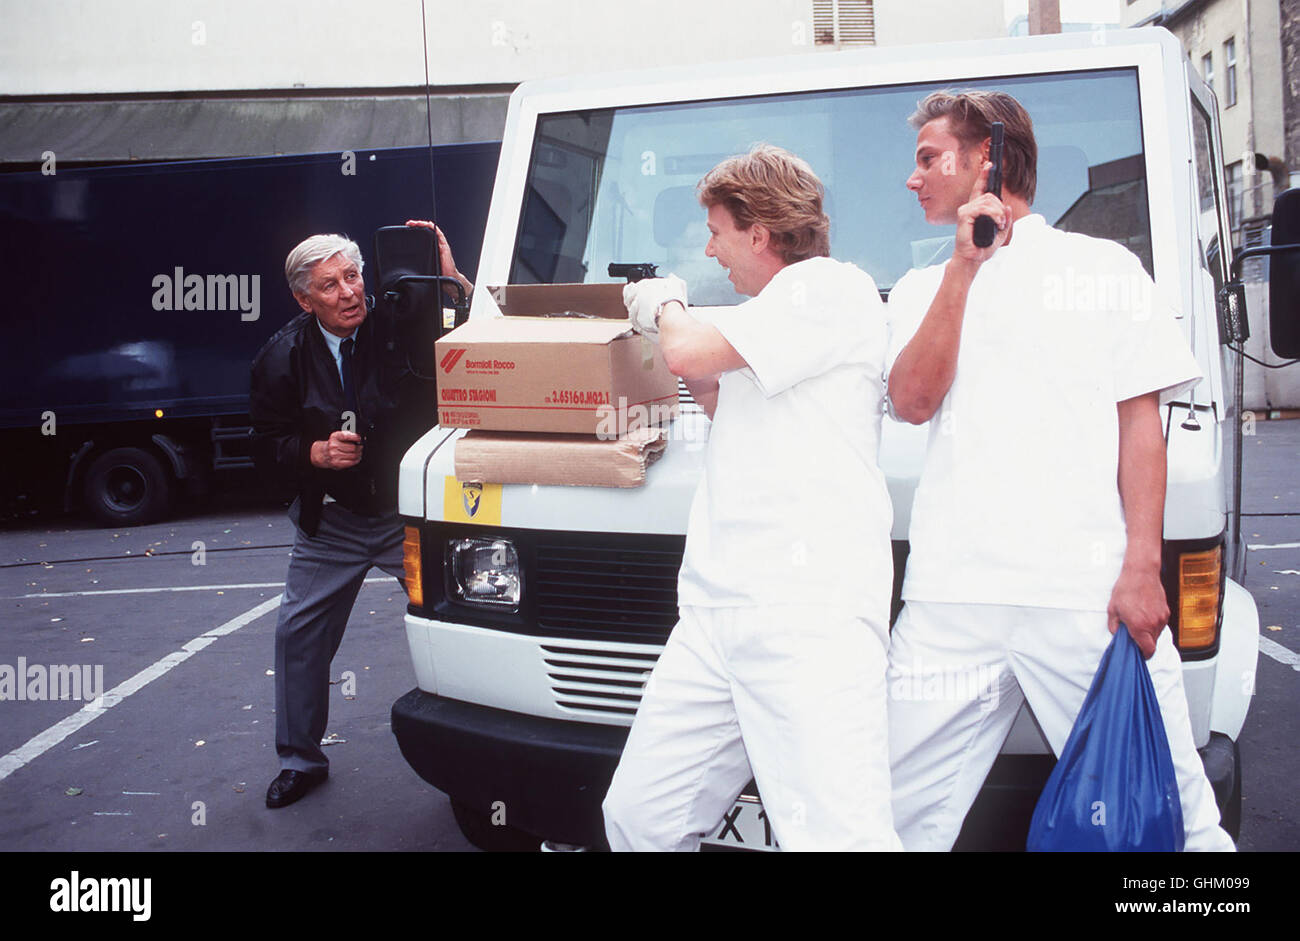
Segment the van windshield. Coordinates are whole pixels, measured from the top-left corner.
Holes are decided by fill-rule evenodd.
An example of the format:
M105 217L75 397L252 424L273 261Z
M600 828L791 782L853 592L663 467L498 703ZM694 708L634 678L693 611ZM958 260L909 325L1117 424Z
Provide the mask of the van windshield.
M702 253L709 234L694 190L701 177L721 160L761 141L784 147L806 159L826 186L832 257L857 264L885 291L910 268L940 263L950 255L954 228L926 225L914 195L904 185L914 166L915 133L906 122L921 97L940 88L978 87L1005 91L1020 100L1033 118L1040 152L1035 210L1057 227L1118 241L1136 253L1151 273L1150 231L1136 69L1124 69L993 79L986 82L923 84L800 93L549 114L539 116L510 279L512 283L610 282L609 263L649 262L688 281L692 304L719 305L741 302L720 265Z

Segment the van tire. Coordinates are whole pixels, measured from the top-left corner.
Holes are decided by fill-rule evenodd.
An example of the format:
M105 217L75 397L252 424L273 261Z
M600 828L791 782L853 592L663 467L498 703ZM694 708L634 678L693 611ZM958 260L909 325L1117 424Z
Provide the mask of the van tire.
M541 838L514 827L506 825L493 825L490 813L479 810L464 802L451 797L453 814L461 832L468 841L476 847L487 852L539 852Z
M152 522L165 515L170 508L174 489L172 478L159 458L147 450L136 447L117 447L104 452L92 461L84 477L83 498L86 509L102 526L131 526Z

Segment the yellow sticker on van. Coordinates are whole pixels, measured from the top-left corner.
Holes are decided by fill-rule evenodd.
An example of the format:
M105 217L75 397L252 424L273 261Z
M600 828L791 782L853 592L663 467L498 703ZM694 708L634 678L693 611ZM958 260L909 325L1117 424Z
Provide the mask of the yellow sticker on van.
M502 484L463 483L453 476L445 476L444 481L444 496L443 517L445 521L497 526L501 525L502 499Z

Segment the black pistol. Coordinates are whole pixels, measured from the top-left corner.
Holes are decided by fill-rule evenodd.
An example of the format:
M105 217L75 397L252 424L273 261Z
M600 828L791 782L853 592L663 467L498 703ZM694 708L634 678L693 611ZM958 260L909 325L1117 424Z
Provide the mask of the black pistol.
M608 276L626 278L629 283L634 283L643 279L657 277L657 265L649 263L610 263L608 267Z
M1004 133L1004 123L995 121L991 125L989 159L992 164L987 180L986 191L1001 199L1002 179L1002 164ZM981 215L974 222L973 242L977 247L984 248L992 245L997 227L991 216Z

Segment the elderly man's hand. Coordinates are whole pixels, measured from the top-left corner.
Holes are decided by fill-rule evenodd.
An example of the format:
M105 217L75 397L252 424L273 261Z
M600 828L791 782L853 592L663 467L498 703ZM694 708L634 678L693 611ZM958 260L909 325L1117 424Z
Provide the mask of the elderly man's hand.
M421 227L433 229L436 235L439 249L439 265L442 275L451 277L460 282L465 291L467 297L473 292L473 285L457 268L449 243L441 229L433 222L425 220L407 220L405 225L409 227Z
M628 283L623 289L623 299L628 311L632 328L643 335L654 338L658 337L658 326L655 322L655 315L662 305L677 301L685 311L687 302L687 287L683 279L670 275L664 278L644 279L638 282Z
M341 470L357 465L362 458L362 440L360 435L354 432L334 431L327 440L314 442L311 449L311 461L314 466L323 469Z

